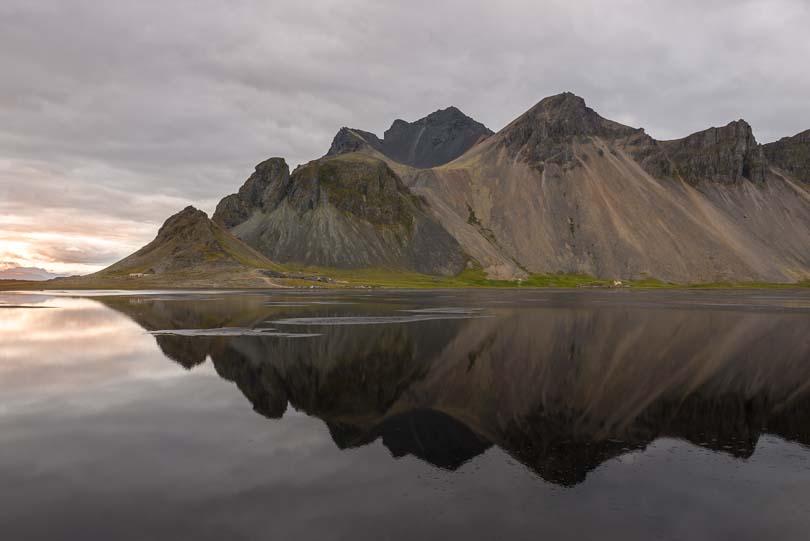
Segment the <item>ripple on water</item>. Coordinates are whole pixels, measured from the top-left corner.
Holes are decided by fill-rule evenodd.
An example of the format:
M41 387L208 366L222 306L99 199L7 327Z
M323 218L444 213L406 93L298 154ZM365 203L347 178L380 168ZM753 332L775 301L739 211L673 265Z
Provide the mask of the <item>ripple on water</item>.
M305 333L283 332L268 328L252 328L226 327L224 328L196 329L170 329L147 331L151 334L157 336L165 335L194 337L195 336L269 336L291 338L299 338L316 337L321 335L317 333Z
M378 316L346 316L324 317L288 318L273 321L272 324L283 325L362 325L385 324L397 324L436 320L471 319L489 317L480 313L481 308L466 308L447 307L443 308L434 308L399 310L410 315Z

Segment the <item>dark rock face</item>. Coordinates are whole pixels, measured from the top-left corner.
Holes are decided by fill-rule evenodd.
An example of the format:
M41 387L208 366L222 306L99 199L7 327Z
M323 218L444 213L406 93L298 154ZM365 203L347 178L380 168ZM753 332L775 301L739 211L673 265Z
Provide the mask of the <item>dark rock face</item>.
M506 127L499 134L505 147L516 157L540 169L548 162L560 165L572 162L574 156L571 142L576 138L584 138L595 136L610 138L628 136L641 131L636 129L605 119L586 105L582 98L571 93L564 93L544 99Z
M398 162L418 168L435 167L454 160L482 139L490 136L493 132L480 123L467 116L454 106L433 113L417 121L410 123L400 119L395 120L382 139L371 133L349 128L342 128L335 137L327 155L335 155L359 150L365 147L370 147Z
M363 156L341 155L311 162L299 168L291 176L284 161L263 162L238 193L227 197L218 205L214 220L229 227L235 235L254 248L278 261L337 268L376 267L382 266L408 269L429 274L453 275L463 270L466 259L457 241L440 225L427 214L425 204L411 193L394 172L383 161Z
M274 194L283 193L283 189L278 189L289 182L290 173L288 166L283 158L271 158L255 166L255 171L242 186L237 194L230 195L221 200L217 206L213 217L215 221L229 228L244 222L255 208L265 209L274 207L277 201L272 200ZM269 196L271 199L264 199Z
M476 143L492 134L488 128L465 115L454 106L435 112L420 120L410 123L397 119L384 134L383 145L383 152L397 161L420 168L434 167L451 161L459 156Z
M775 142L763 145L763 151L769 163L777 167L805 183L810 183L810 129L791 137L786 137Z
M312 162L298 169L294 175L294 182L289 185L284 194L274 193L270 196L280 202L284 198L300 214L314 209L322 203L330 204L340 211L373 224L381 226L409 225L411 220L411 211L419 209L421 203L409 193L398 177L384 162L377 160L327 160Z
M756 141L750 125L742 119L720 128L710 128L678 140L661 142L659 145L674 165L675 172L689 182L694 184L702 180L714 181L724 183L735 183L745 179L760 183L764 182L766 169L764 153Z
M762 147L756 142L750 125L742 119L720 128L710 128L677 140L657 141L645 134L638 134L625 140L625 147L639 164L649 173L658 178L681 178L693 185L705 182L733 184L746 180L762 184L765 180L768 165Z

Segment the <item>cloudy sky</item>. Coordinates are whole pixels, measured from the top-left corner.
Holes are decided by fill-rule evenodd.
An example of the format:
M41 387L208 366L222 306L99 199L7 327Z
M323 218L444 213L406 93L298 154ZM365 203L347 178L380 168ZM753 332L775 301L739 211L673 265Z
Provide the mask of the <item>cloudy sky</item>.
M25 264L68 273L94 271L150 241L165 218L191 203L211 212L219 198L236 190L260 160L283 155L292 166L323 155L338 128L347 125L382 133L395 117L414 120L451 103L496 131L543 97L566 90L577 93L602 115L641 128L658 138L672 138L743 117L752 124L759 141L766 142L810 128L810 38L810 3L805 0L647 0L403 1L359 0L259 1L3 0L0 4L0 268Z

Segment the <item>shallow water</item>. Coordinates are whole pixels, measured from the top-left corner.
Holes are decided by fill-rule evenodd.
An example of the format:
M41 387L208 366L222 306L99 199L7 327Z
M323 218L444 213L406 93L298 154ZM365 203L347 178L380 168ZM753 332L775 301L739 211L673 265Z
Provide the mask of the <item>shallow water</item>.
M0 394L0 533L3 539L655 539L805 539L810 528L810 298L807 291L480 291L188 292L0 294Z

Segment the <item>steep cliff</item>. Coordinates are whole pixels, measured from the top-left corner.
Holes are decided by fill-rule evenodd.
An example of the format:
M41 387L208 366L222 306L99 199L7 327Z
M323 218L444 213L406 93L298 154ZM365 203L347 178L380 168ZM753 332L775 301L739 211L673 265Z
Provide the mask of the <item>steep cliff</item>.
M457 241L426 212L424 202L409 191L391 168L382 161L357 153L322 158L298 168L292 175L283 159L272 159L260 164L238 193L227 197L219 203L213 219L229 228L235 235L275 261L325 267L349 268L362 267L381 267L412 270L429 274L455 275L465 267L465 256Z

